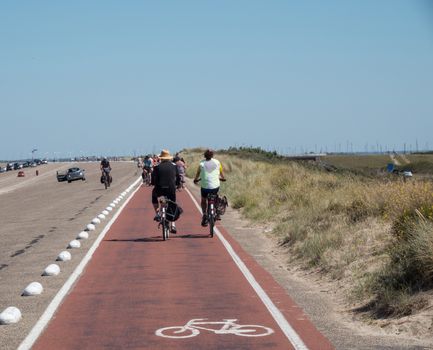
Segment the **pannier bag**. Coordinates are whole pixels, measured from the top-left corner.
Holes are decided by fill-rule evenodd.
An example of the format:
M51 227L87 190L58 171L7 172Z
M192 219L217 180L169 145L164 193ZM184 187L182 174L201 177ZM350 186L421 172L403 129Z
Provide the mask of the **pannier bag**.
M166 217L168 221L174 221L178 220L180 216L183 212L183 209L175 202L171 201L167 201L168 203L166 214Z
M101 184L104 184L104 179L103 175L101 175L100 180ZM110 174L109 178L109 182L112 183L112 177Z
M216 202L216 210L218 215L224 215L226 208L227 206L228 208L228 201L226 196L219 197L218 195Z

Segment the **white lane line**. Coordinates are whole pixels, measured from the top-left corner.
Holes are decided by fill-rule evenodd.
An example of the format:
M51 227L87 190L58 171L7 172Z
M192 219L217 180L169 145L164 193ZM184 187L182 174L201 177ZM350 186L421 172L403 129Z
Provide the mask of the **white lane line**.
M219 228L215 227L215 233L247 280L253 288L285 335L296 350L308 350L308 348L284 316L275 305L270 298L257 281L244 263L218 229ZM202 213L201 207L191 193L188 188L185 189L193 201L200 213Z
M135 190L118 210L102 231L85 256L53 299L28 335L23 341L18 348L18 350L27 350L31 348L44 329L71 288L83 271L85 267L92 257L99 245L114 222L134 195L139 190L141 186L138 186ZM141 181L141 177L132 184L134 186Z

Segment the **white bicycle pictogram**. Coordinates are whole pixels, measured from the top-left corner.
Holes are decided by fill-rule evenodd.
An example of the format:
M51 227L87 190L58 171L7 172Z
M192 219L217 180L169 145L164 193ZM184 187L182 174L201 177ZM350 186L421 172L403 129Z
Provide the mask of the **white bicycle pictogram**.
M209 319L193 319L189 321L183 326L174 326L161 328L155 331L156 335L161 337L177 339L194 337L200 334L200 330L204 330L213 332L216 334L230 334L247 337L260 337L272 334L274 331L270 328L259 325L242 325L235 323L238 319L225 319L222 321L206 321Z

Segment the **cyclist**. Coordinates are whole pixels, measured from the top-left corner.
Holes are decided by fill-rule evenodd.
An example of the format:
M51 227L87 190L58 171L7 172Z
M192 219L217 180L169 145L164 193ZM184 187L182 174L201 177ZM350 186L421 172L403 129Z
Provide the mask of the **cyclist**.
M151 184L155 186L152 192L152 201L155 213L154 221L160 221L158 197L165 196L171 201L176 202L176 189L180 182L180 177L176 165L172 161L173 157L168 150L162 150L159 158L162 162L153 168ZM174 222L170 222L170 229L171 233L177 233L176 227Z
M142 175L143 181L145 180L145 176L150 176L152 172L153 166L153 162L152 158L148 155L146 155L144 159L143 166L143 171Z
M108 157L103 157L102 161L101 159L100 167L102 175L103 177L105 172L106 173L108 177L108 184L112 183L111 182L110 171L111 173L111 166L109 160L106 158Z
M178 169L179 174L180 178L180 184L178 188L180 190L184 188L185 186L185 171L187 167L183 158L178 157L180 156L175 156L174 161Z
M196 173L194 180L194 183L198 183L200 180L201 192L201 205L203 214L201 224L203 226L208 226L207 209L207 196L210 194L217 194L219 190L220 184L220 180L225 181L226 180L223 172L223 168L221 164L217 159L213 158L214 154L213 150L207 149L204 153L205 158L201 161Z
M141 157L138 157L137 160L137 166L138 168L142 168L143 166L143 162Z

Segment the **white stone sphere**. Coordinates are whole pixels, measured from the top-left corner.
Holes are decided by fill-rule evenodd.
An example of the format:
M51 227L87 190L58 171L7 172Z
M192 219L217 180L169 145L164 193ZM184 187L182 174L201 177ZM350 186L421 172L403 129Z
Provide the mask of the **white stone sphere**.
M102 221L98 218L93 218L91 222L92 224L97 225L95 224L100 224L101 222Z
M109 216L109 211L105 210L104 211L103 209L102 214L107 216L108 214Z
M76 249L81 247L81 243L77 240L73 240L69 243L68 248L72 249Z
M0 324L6 325L16 323L20 321L22 317L20 310L17 308L12 306L7 308L2 312L0 314Z
M77 239L88 239L89 237L89 236L88 232L84 231L83 231L79 233L77 237Z
M88 224L86 227L87 231L94 231L96 228L94 224Z
M55 276L59 274L60 272L60 267L56 264L50 264L50 265L46 267L43 273L43 276Z
M43 291L43 289L42 285L38 282L32 282L24 289L22 295L25 296L31 296L40 295Z
M67 261L71 260L71 256L70 252L66 251L63 251L58 255L57 260L58 261Z

